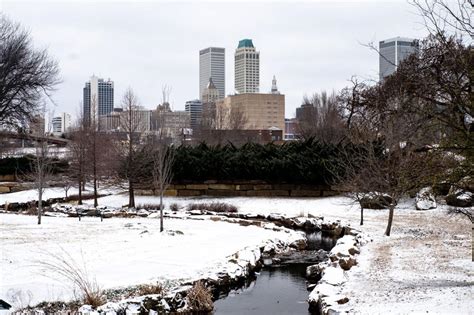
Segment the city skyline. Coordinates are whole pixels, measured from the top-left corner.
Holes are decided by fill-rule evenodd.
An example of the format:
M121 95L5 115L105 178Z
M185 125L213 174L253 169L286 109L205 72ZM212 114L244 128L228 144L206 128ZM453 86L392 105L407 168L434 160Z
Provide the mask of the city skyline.
M421 19L414 8L404 1L386 2L363 1L357 3L325 2L307 3L271 3L272 10L268 10L268 3L247 4L225 3L139 3L135 5L123 3L93 3L89 2L57 3L52 7L42 3L4 1L1 10L14 20L30 30L36 47L47 48L51 56L58 60L63 81L52 96L57 106L53 110L69 112L76 117L82 97L81 89L92 73L100 77L111 78L115 84L115 107L119 106L123 94L128 85L133 88L145 108L152 108L161 102L161 87L166 84L172 87L170 102L174 110L183 110L187 100L200 98L198 89L199 71L198 51L206 47L224 47L226 51L226 94L234 94L234 67L233 56L237 42L244 38L252 38L261 54L260 93L270 93L273 75L277 76L280 92L286 95L286 117L294 117L296 107L300 106L303 96L324 90L330 92L347 86L352 75L378 80L378 54L363 45L398 36L422 39L426 34L421 25ZM242 12L250 12L251 22L237 26ZM359 21L373 18L373 22L370 26ZM130 23L121 23L124 19Z

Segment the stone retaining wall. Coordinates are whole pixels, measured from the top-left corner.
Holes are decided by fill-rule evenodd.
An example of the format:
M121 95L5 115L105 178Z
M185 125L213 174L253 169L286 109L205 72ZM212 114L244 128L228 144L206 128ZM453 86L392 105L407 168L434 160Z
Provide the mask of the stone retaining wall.
M259 181L241 182L224 183L212 181L208 181L203 183L177 184L173 184L169 186L165 193L166 196L214 196L218 197L247 196L272 197L320 197L333 196L339 193L328 185L307 185L285 184L271 184ZM153 190L147 189L140 189L135 192L139 195L155 195Z

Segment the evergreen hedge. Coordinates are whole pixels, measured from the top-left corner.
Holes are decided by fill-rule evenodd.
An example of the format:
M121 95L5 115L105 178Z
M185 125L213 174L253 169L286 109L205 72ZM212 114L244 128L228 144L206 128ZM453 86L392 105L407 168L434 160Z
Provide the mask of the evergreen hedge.
M340 155L341 151L339 145L325 144L310 139L306 141L287 142L282 145L270 143L263 145L252 143L248 143L238 148L232 144L211 146L204 143L194 147L188 146L181 146L176 149L176 155L173 178L175 182L188 181L201 182L207 180L264 180L271 183L286 183L319 185L332 183L336 176L333 175L341 171Z

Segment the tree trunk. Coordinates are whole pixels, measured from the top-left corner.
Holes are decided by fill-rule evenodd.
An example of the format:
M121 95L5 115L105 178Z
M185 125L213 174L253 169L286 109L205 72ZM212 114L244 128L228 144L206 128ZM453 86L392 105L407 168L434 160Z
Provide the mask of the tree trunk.
M163 232L164 229L163 224L163 189L161 189L160 192L160 232Z
M390 236L392 223L393 222L393 218L395 205L393 204L392 203L389 207L389 215L387 227L385 233L386 236Z
M135 208L135 202L134 193L134 189L133 184L131 180L129 180L129 208Z
M38 225L42 224L41 223L42 209L42 187L40 187L38 197Z
M94 207L97 207L98 205L98 200L97 195L98 197L97 190L97 179L95 173L94 176L94 181L93 179L94 183ZM95 171L95 166L94 168L94 173Z
M363 225L364 217L364 209L361 205L361 214L360 225Z
M82 205L83 204L82 201L82 182L79 178L78 195L78 205Z

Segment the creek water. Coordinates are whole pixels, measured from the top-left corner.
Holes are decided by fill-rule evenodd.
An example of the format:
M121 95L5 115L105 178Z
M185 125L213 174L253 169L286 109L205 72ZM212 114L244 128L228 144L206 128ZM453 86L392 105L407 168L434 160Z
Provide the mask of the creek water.
M278 265L272 265L263 267L256 279L248 283L243 288L232 291L226 296L215 301L214 315L227 314L247 314L251 315L256 314L270 314L274 315L287 314L311 314L308 310L308 306L307 299L309 294L305 277L306 267L316 262L309 259L317 250L322 249L329 251L335 244L336 239L322 236L321 233L307 234L308 245L307 250L300 252L296 259L291 259Z

